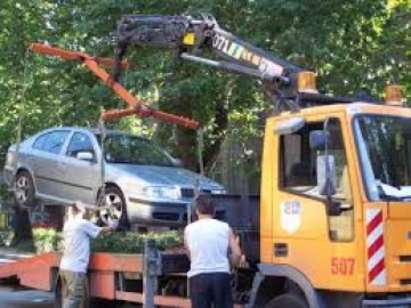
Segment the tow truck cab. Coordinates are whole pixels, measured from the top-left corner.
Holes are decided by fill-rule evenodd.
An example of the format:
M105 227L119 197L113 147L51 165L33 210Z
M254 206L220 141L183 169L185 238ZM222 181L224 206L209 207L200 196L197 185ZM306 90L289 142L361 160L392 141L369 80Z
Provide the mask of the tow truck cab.
M277 284L275 277L282 277L291 282L302 294L310 307L328 307L331 301L333 307L354 307L397 304L402 306L411 304L411 109L380 104L352 103L307 108L296 112L284 112L268 119L266 125L262 165L260 212L260 252L259 277L255 278L253 299L262 306L266 304L270 297L264 296L263 285Z

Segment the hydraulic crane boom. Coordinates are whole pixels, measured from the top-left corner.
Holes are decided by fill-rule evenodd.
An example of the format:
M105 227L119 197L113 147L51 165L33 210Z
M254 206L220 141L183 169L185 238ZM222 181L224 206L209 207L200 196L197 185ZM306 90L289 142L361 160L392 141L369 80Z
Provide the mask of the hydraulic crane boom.
M284 60L280 59L228 32L220 27L214 17L206 15L196 18L189 16L134 15L127 15L120 20L117 31L116 66L113 75L117 78L121 69L120 64L129 46L163 48L176 50L181 59L203 64L227 71L256 78L262 81L268 96L273 100L280 100L285 99L293 101L297 98L301 99L300 93L314 95L318 93L315 88L314 73L306 71ZM207 51L214 54L213 58L208 58L203 55ZM304 80L300 81L300 73L306 74ZM300 92L302 83L305 88Z
M29 47L29 49L36 53L59 57L63 59L83 62L87 68L103 81L105 85L113 90L115 94L128 104L128 108L124 109L118 109L106 111L101 114L103 120L115 120L126 116L135 115L142 118L149 117L155 118L166 123L177 124L190 129L196 129L200 126L197 121L181 116L164 112L151 107L144 104L144 102L133 95L119 83L115 82L110 74L104 70L103 66L112 66L114 62L112 59L95 57L91 56L86 53L66 50L39 43L32 43ZM117 64L123 68L128 68L128 62L121 62Z

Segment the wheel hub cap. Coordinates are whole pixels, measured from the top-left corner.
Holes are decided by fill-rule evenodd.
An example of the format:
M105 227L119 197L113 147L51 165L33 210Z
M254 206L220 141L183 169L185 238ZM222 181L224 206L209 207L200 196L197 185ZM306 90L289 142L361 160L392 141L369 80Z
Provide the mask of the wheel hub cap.
M16 182L15 193L16 200L17 200L19 204L23 204L28 200L29 190L29 182L27 178L28 177L22 176L18 178Z
M110 224L109 223L114 221L118 222L120 220L122 212L123 206L123 202L121 198L118 194L114 193L107 193L104 198L103 203L103 207L104 207L100 212L100 217L102 221L106 224Z

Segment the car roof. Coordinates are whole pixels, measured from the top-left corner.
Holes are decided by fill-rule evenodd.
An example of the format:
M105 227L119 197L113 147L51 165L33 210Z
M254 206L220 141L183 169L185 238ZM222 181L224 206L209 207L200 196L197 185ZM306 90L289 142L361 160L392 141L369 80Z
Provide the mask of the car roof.
M96 135L100 135L101 133L99 129L95 128L80 127L74 126L58 126L54 127L51 127L43 130L37 133L36 136L40 135L44 133L61 130L65 130L78 131L88 132ZM111 135L127 135L135 137L146 140L150 140L147 138L118 130L107 129L109 130L106 130L106 134Z

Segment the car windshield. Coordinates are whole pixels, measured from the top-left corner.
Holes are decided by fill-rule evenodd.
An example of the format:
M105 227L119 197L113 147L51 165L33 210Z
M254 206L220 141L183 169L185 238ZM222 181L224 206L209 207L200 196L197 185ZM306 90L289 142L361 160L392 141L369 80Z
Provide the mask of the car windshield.
M363 171L369 197L372 201L383 200L400 200L411 199L411 119L403 117L374 115L361 115L356 118L355 123L355 129Z
M174 166L170 157L159 147L150 142L150 141L136 136L124 134L110 134L106 136L104 145L105 159L108 163L117 163L134 164L145 165L168 166Z

